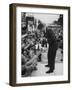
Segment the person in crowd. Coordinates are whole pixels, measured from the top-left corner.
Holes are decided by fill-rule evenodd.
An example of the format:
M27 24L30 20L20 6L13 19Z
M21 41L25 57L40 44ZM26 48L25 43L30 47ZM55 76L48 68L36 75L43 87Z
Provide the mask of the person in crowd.
M58 46L61 50L62 58L61 56L61 61L63 61L63 33L61 29L59 32L60 33L58 39L59 46L58 44Z
M47 41L49 45L48 54L47 53L48 60L48 64L44 66L46 67L49 67L50 69L45 73L52 73L54 71L55 67L55 60L57 48L58 46L55 34L51 29L47 27L46 29L45 36L47 39Z
M38 29L37 32L36 36L37 36L38 49L39 50L41 49L40 38L42 34L42 38L44 36L43 33L41 34L42 27L44 26L39 20L39 24L37 28ZM38 61L41 62L42 60L41 58L42 56L41 52L38 56Z

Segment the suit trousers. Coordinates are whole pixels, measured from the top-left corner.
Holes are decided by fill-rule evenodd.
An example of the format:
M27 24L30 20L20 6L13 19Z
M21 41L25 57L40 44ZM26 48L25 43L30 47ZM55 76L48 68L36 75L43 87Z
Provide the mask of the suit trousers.
M55 68L55 60L57 48L57 45L58 47L57 43L51 43L53 44L49 44L48 55L47 53L48 60L48 64L50 68L50 70L54 70Z

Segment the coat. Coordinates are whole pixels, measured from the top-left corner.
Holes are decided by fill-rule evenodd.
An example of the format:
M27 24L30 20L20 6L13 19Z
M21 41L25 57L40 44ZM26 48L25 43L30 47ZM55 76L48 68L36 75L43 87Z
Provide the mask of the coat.
M57 43L57 40L54 32L50 29L46 28L45 36L47 39L47 41L50 45L54 43Z

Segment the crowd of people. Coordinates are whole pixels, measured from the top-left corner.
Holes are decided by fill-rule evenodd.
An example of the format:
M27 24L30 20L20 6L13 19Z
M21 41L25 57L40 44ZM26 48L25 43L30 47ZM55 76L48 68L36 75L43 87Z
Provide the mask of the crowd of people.
M21 51L22 55L22 76L26 76L30 74L33 70L37 70L36 66L38 61L40 62L41 60L41 52L44 51L44 47L47 47L47 40L44 36L43 31L41 35L41 32L39 35L39 32L28 32L28 33L22 36L22 41L21 45L22 51L21 49L22 53Z

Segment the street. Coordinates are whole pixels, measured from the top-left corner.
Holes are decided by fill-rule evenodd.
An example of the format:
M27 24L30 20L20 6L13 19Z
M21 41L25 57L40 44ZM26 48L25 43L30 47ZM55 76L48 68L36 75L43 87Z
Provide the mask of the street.
M61 53L59 48L57 51L55 62L55 69L53 73L46 74L45 72L49 70L49 68L44 66L47 64L47 56L46 58L47 53L45 53L47 52L43 53L42 57L42 61L37 63L37 70L32 72L31 76L33 77L34 76L46 76L59 75L63 75L63 62L60 61L61 57Z

